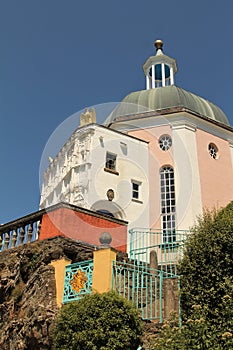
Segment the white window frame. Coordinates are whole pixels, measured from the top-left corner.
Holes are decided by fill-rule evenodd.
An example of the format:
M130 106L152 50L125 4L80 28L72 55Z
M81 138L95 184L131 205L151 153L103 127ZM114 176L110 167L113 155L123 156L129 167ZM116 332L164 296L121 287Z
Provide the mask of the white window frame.
M162 240L164 244L168 243L172 243L176 241L176 211L175 188L175 176L173 166L167 165L160 168L160 182L161 204L161 214L162 236Z

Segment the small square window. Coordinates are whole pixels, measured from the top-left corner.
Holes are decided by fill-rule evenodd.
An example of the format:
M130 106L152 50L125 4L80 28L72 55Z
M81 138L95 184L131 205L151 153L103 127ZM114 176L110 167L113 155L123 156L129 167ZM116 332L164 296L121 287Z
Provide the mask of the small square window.
M118 157L114 154L107 152L106 157L106 159L105 168L111 170L116 171L116 159Z
M140 200L140 189L141 183L137 181L132 180L132 199L136 200Z
M135 183L132 183L132 196L134 199L138 199L139 197L139 184Z

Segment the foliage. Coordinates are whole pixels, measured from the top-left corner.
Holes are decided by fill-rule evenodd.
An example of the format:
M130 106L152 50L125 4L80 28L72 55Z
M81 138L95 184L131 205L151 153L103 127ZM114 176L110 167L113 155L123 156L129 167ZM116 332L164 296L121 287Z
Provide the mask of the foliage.
M222 300L227 295L232 295L233 291L233 201L228 206L218 212L217 211L207 212L204 214L203 218L199 218L198 224L193 228L192 233L186 244L183 258L179 267L179 272L181 275L181 301L183 316L184 320L188 318L192 315L192 305L197 304L206 308L208 319L219 322L224 316L224 309L222 309Z
M54 345L53 349L62 350L115 350L113 349L122 350L136 350L141 343L142 328L142 324L137 312L131 303L114 292L109 292L101 294L87 295L78 301L66 304L61 310L56 322L54 333Z
M181 276L181 305L183 322L182 327L179 327L179 323L177 319L173 318L165 323L158 337L151 344L151 349L162 350L187 350L185 349L218 350L233 349L233 201L227 207L219 211L207 211L192 230L191 234L186 244L182 260L179 266L179 272Z
M192 317L185 322L180 328L178 319L172 316L170 320L165 323L157 338L154 339L151 343L151 349L162 350L199 350L228 350L233 348L233 333L225 330L223 325L216 326L205 317L205 312L200 305L193 305L192 310Z

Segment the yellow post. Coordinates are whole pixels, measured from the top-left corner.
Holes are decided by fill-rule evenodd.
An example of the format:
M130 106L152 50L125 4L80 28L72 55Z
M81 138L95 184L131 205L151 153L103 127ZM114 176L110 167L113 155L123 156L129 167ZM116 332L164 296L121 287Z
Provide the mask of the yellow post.
M95 253L94 254L94 267L93 272L92 291L95 292L103 293L108 291L111 290L112 278L112 262L117 260L116 259L116 251L112 248L104 248L93 252Z
M64 288L64 284L65 270L66 266L70 264L71 262L71 260L64 258L60 258L62 259L52 261L50 264L51 265L54 267L55 271L56 289L56 296L57 304L60 308L62 305L63 294Z

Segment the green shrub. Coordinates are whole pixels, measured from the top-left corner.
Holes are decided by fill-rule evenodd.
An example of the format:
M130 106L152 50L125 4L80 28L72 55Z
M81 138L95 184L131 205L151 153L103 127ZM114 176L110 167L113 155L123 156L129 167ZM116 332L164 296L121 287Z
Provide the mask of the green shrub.
M178 319L173 317L163 325L158 337L151 342L151 349L162 350L211 350L226 350L233 349L233 336L232 332L227 331L228 325L223 325L219 324L218 327L212 322L208 320L205 314L206 310L199 305L193 305L192 310L192 317L187 320L183 323L182 327L179 327Z
M192 314L192 305L197 304L206 308L208 320L219 321L224 317L224 308L222 308L222 301L225 296L233 294L233 201L225 208L219 211L206 212L203 217L199 219L198 224L193 228L192 233L187 242L183 258L179 267L179 272L181 276L181 302L183 319L189 318Z
M61 310L56 321L54 333L54 344L53 349L62 350L128 350L136 350L141 343L142 328L142 324L137 311L131 303L114 292L108 292L108 293L88 295L78 301L66 304Z
M186 243L182 260L179 266L179 272L181 276L181 305L183 322L182 327L179 327L179 323L177 319L172 319L164 324L158 337L151 342L151 349L162 350L195 350L199 349L204 350L226 350L233 349L233 201L226 207L219 211L206 212L198 221L197 225L191 230L191 234Z

